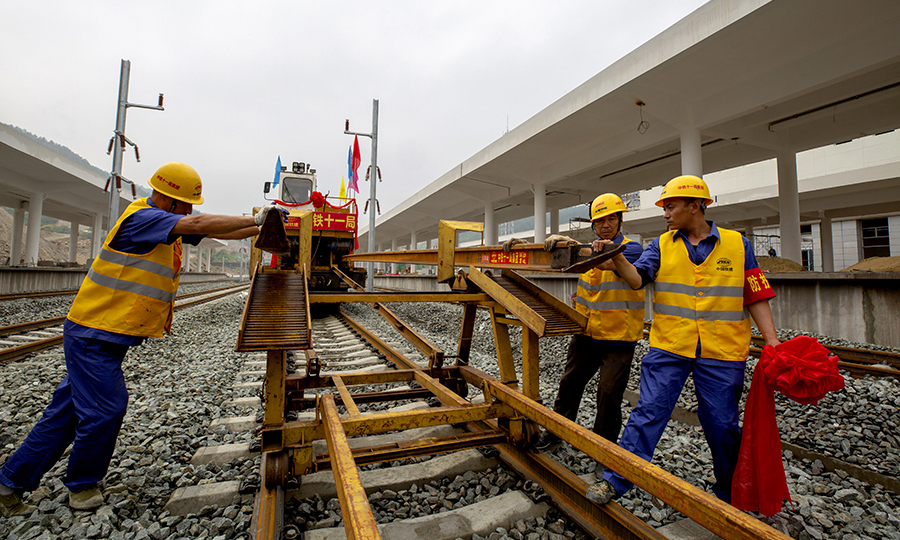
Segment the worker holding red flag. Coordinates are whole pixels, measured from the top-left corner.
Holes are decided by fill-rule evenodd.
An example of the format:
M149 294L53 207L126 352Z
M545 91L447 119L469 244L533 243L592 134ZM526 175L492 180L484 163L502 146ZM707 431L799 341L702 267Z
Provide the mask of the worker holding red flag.
M652 242L633 265L620 254L612 259L618 273L634 290L654 282L653 305L654 313L650 336L650 350L641 360L640 395L621 436L619 446L650 462L688 376L692 375L698 403L698 416L712 454L715 479L712 492L727 503L731 500L731 485L740 447L739 406L751 333L751 316L769 346L779 344L768 300L775 294L759 267L751 243L739 233L721 228L704 218L706 207L713 203L707 184L699 177L687 175L674 178L666 184L656 204L664 209L668 231ZM614 471L606 470L601 481L589 487L586 498L601 504L628 491L633 484Z

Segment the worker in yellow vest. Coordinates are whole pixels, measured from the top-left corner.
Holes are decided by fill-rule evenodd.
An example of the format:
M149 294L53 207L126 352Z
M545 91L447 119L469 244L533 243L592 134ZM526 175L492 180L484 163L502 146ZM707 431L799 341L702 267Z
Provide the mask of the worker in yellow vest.
M621 447L650 462L688 375L692 375L698 404L698 416L712 454L715 479L712 492L723 501L730 502L732 477L736 466L741 438L738 420L745 365L749 352L752 318L768 345L779 344L768 300L775 295L758 265L750 242L739 233L717 227L714 222L705 220L705 208L712 203L707 184L699 177L687 175L674 178L666 184L656 204L664 209L668 232L651 242L634 265L621 256L612 258L616 269L631 288L638 289L653 281L653 319L648 353L641 359L640 398L626 424L620 442ZM628 491L633 484L611 470L606 470L601 481L588 487L587 498L601 504Z
M612 261L607 261L579 276L575 300L576 310L588 317L585 333L573 335L569 344L566 363L554 405L554 411L575 422L586 385L598 371L596 412L592 431L616 444L622 424L621 402L628 380L636 343L643 335L644 313L644 290L633 290L616 272ZM592 252L599 252L603 247L602 240L625 245L624 258L633 264L643 252L640 243L629 239L622 234L623 213L628 210L619 195L607 192L595 198L590 207L592 228L598 237L591 245ZM544 431L535 447L539 450L546 450L555 446L561 439L549 431Z
M148 181L154 193L130 204L109 232L74 300L64 324L64 346L67 374L54 393L52 400L26 439L0 470L0 512L4 516L31 514L36 508L23 502L22 493L36 490L42 477L72 444L64 484L69 488L69 504L73 509L92 510L103 504L103 497L97 485L107 472L128 402L128 394L121 365L129 347L138 345L149 337L159 337L170 331L174 300L182 264L182 241L196 245L206 236L223 239L241 239L256 235L271 205L255 216L235 216L204 214L191 215L193 206L203 203L201 178L194 169L183 163L171 162L161 166Z

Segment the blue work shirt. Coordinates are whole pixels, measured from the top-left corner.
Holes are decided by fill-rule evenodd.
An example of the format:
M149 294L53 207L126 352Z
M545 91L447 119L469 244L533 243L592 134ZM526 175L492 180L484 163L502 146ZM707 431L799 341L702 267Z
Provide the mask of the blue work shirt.
M151 208L139 210L124 220L110 244L111 248L122 252L136 254L147 254L160 244L171 244L181 236L183 243L197 245L207 235L173 235L171 231L183 215L170 213L156 207L149 197L146 202ZM102 340L128 346L139 345L144 341L144 337L125 335L79 325L67 318L64 323L64 332L76 337Z
M716 246L720 239L719 230L713 221L707 221L711 228L709 235L698 243L696 247L691 244L683 230L676 231L672 238L675 242L682 241L687 249L692 264L698 265L704 262ZM655 280L656 274L660 266L660 257L659 236L646 247L637 262L632 263L641 275L644 285ZM697 361L704 364L744 370L745 361L740 362L700 358L700 343L698 338L696 357ZM747 238L742 236L745 257L744 270L758 268L758 264L751 244ZM673 353L656 349L667 355L693 360Z

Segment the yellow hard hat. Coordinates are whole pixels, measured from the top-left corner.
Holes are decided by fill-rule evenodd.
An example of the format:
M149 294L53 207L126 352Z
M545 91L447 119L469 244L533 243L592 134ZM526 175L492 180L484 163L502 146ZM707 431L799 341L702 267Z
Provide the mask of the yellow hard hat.
M595 198L591 204L590 213L592 221L614 213L623 212L628 211L621 198L615 194L611 193L605 193Z
M707 184L700 177L691 175L684 175L672 179L665 185L659 199L655 204L659 207L664 206L664 200L671 198L697 198L704 199L707 206L711 205L714 201L712 200Z
M180 162L170 162L161 166L148 181L149 185L155 190L174 199L194 205L201 205L204 201L202 194L202 184L199 174L190 166Z

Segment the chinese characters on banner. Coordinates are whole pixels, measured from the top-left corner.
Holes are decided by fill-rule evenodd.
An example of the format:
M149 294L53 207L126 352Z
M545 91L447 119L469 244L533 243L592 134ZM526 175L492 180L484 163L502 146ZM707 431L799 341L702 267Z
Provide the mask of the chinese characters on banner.
M322 212L316 212L312 214L312 230L319 230L346 231L355 231L357 226L357 214ZM285 227L287 229L298 229L300 226L300 217L291 217Z
M530 252L525 250L515 250L507 254L505 251L490 251L492 252L481 254L482 263L499 264L522 265L528 265Z

